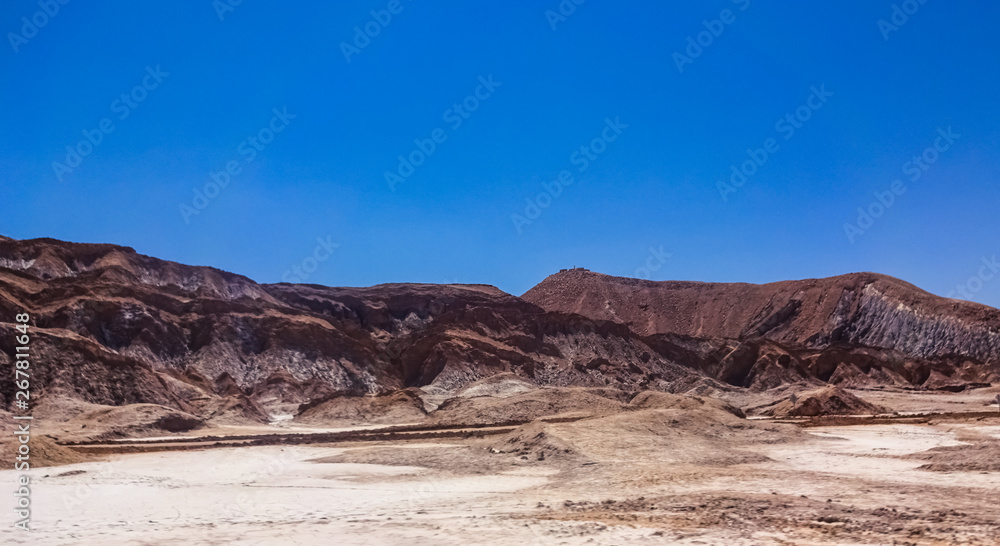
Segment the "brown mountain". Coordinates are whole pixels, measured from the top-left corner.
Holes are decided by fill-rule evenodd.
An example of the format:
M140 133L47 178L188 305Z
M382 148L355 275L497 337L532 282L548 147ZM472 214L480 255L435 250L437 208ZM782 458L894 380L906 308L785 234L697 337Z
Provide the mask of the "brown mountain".
M32 389L39 399L53 394L90 403L112 405L156 403L208 418L231 415L262 418L264 409L283 412L304 403L337 395L359 395L415 387L443 396L483 378L508 371L540 385L612 386L624 389L684 390L707 381L704 375L660 355L638 335L620 324L544 310L490 286L393 284L362 288L332 288L313 285L260 285L247 278L206 267L186 266L137 254L133 249L111 245L75 244L46 239L20 241L0 240L0 365L7 365L13 352L12 316L27 311L32 315ZM8 405L14 396L11 382L3 382L0 393Z
M592 319L616 321L651 339L685 337L726 340L740 363L706 362L700 367L712 375L728 382L749 386L760 382L763 375L773 376L760 386L774 386L796 375L843 383L884 383L944 387L995 380L1000 354L1000 311L983 305L935 296L898 279L873 273L858 273L829 278L779 282L759 285L743 283L659 282L608 276L574 268L551 276L521 297L549 311L579 314ZM768 355L781 362L778 366L770 365Z
M159 404L205 419L257 419L342 397L417 389L431 400L443 400L478 381L502 374L536 385L610 387L630 392L647 389L675 392L742 387L762 389L800 382L958 389L997 378L998 310L939 298L891 278L867 274L765 285L645 282L576 271L555 274L520 298L486 285L388 284L365 288L333 288L314 285L259 284L243 276L155 259L120 246L0 238L0 366L8 365L14 353L13 316L26 311L32 315L32 402L60 399L102 405ZM0 395L8 406L13 400L13 384L1 382Z

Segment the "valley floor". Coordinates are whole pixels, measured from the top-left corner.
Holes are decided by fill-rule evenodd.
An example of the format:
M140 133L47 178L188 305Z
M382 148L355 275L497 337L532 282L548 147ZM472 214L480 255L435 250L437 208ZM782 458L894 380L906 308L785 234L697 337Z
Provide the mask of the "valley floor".
M622 449L635 433L626 420L610 444L602 426L587 426L588 420L549 425L535 438L571 438L574 455L536 457L500 449L506 436L237 447L112 455L98 461L32 469L32 527L30 535L6 525L0 532L0 544L418 544L725 544L729 545L828 544L996 544L1000 533L1000 513L995 502L1000 492L1000 417L978 417L799 429L760 441L742 442L737 436L723 462L716 444L704 444L695 435L677 435L664 450ZM13 483L15 472L2 471L0 482Z

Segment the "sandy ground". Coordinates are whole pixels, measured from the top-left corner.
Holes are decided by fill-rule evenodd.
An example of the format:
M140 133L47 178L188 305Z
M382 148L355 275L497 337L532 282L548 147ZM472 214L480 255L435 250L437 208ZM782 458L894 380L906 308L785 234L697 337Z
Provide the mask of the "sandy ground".
M302 446L223 449L116 456L110 460L33 470L33 527L30 537L7 528L0 532L4 544L330 544L469 544L893 544L996 544L1000 516L989 501L1000 491L1000 473L936 473L918 469L921 462L898 457L940 446L962 445L958 435L974 431L997 435L999 426L949 425L887 425L813 428L803 442L758 447L771 461L723 467L678 466L651 471L647 461L636 467L640 480L625 467L547 465L501 459L497 464L457 464L454 472L443 467L456 458L474 463L480 448L467 442L386 444L347 448ZM429 466L315 462L351 455L356 459L390 450L398 461L425 460ZM4 471L0 480L12 480L12 472Z
M918 394L911 392L892 390L866 389L867 390L848 389L854 394L870 402L889 407L902 413L943 412L970 412L999 411L996 402L996 397L1000 392L1000 388L994 387L984 387L957 393L945 392L922 392Z
M889 423L801 428L775 422L742 420L713 405L691 402L681 407L657 405L573 422L533 423L507 435L433 440L354 441L337 444L237 447L117 455L98 461L32 469L32 527L30 535L7 525L0 529L1 544L523 544L838 545L845 544L1000 545L1000 511L994 507L1000 488L1000 441L1000 417L949 418L921 423ZM917 395L892 393L877 402L947 412L960 405L975 406L983 393ZM289 423L273 427L233 427L229 432L288 433ZM0 482L13 484L17 472L0 470Z
M525 535L519 523L507 520L487 526L477 524L474 516L518 510L517 491L545 485L549 470L522 468L489 475L450 476L415 467L354 464L315 464L308 460L340 454L345 449L305 447L261 447L119 456L106 462L80 464L35 470L38 482L33 494L34 511L32 535L5 529L0 533L2 543L33 544L329 544L334 537L340 544L439 544L446 540L466 542L484 540L513 544ZM3 472L0 479L10 480L9 472Z

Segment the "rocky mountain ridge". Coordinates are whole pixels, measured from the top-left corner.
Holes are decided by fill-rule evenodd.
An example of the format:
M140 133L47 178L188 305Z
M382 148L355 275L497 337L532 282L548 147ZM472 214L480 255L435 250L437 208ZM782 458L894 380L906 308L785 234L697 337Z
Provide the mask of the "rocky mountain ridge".
M443 399L477 381L503 374L540 386L609 387L631 392L647 389L675 392L700 392L741 388L765 389L797 382L956 389L997 379L998 310L935 297L895 279L867 274L765 285L645 282L574 270L557 274L519 298L487 285L388 284L364 288L334 288L315 285L259 284L238 274L158 260L119 246L0 238L0 365L8 364L13 353L12 316L25 311L32 313L33 391L39 400L58 398L103 405L159 404L208 419L262 420L320 400L413 389ZM13 400L10 382L0 386L5 404Z
M609 320L626 324L640 335L675 334L699 337L718 337L741 340L763 338L782 344L812 349L822 349L839 345L893 350L912 358L966 357L983 362L1000 362L1000 310L976 303L937 297L899 279L873 273L857 273L822 279L778 282L758 285L743 283L658 282L624 278L577 270L552 275L521 297L547 310L579 314L595 320Z

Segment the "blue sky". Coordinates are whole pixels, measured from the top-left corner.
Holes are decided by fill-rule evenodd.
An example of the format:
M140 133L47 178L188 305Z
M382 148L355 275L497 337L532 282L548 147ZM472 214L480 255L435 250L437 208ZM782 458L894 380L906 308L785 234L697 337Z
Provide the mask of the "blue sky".
M518 295L560 268L578 265L609 274L664 279L765 282L864 271L886 272L944 296L963 286L968 299L1000 307L1000 276L983 264L1000 252L997 66L1000 6L991 2L846 1L782 2L716 0L693 3L605 2L474 2L374 1L331 3L245 1L229 10L210 0L166 2L15 1L0 6L2 98L0 233L17 238L42 237L123 244L156 257L239 272L261 282L297 279L321 284L356 286L403 281L489 283ZM750 176L730 182L733 166ZM873 215L859 220L859 206Z

